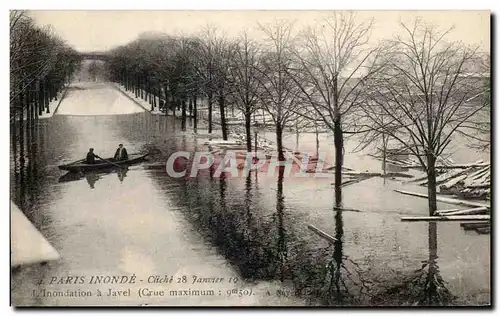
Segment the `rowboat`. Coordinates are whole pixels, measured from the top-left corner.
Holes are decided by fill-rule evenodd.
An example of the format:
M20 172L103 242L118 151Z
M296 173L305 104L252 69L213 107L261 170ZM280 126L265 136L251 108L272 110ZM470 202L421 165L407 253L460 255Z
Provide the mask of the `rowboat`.
M86 164L84 159L80 160L67 164L59 166L59 169L74 172L94 171L95 170L106 169L120 166L124 167L130 165L140 162L144 160L148 154L129 154L127 160L121 160L117 161L113 158L106 158L104 162L104 160L96 159L96 164Z

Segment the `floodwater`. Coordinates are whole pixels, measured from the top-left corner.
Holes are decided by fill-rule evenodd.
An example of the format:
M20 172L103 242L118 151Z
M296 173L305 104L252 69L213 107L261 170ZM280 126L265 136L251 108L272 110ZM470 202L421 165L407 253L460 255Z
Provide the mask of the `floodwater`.
M205 150L202 144L210 138L203 126L194 132L188 123L187 131L181 131L180 119L146 113L126 96L107 83L82 83L70 90L55 116L41 121L33 136L37 145L24 153L26 162L19 161L20 149L11 150L11 197L60 254L60 260L41 265L23 266L12 274L11 285L12 304L17 306L116 305L219 305L242 306L367 305L412 305L419 302L431 304L480 305L490 304L490 236L464 231L457 222L430 224L423 222L400 222L400 216L427 215L427 200L397 194L393 189L425 192L425 188L390 180L374 178L343 188L343 206L360 211L334 211L333 179L291 178L252 172L248 177L220 178L205 176L188 179L176 179L168 176L163 168L146 168L150 164L164 161L172 152ZM163 156L131 167L125 172L114 171L68 176L56 166L83 158L90 146L102 157L111 157L118 143L123 143L130 154L154 147L161 150ZM307 228L312 224L338 240L331 245ZM315 149L314 134L300 135L299 147ZM359 154L352 161L346 155L346 165L352 168L351 161L375 167L374 160ZM120 276L127 284L109 284L103 276ZM294 147L295 135L286 138L285 146ZM438 208L453 208L439 202ZM329 148L327 139L320 145ZM76 294L68 296L67 290Z

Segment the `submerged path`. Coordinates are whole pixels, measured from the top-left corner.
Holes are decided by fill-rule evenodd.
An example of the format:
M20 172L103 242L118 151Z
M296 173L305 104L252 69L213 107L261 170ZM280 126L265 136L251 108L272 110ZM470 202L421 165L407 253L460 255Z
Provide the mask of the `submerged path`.
M105 82L74 82L69 86L67 95L59 107L57 113L59 115L110 115L127 114L143 112L145 110L127 98L125 98L119 90L115 89L113 85Z

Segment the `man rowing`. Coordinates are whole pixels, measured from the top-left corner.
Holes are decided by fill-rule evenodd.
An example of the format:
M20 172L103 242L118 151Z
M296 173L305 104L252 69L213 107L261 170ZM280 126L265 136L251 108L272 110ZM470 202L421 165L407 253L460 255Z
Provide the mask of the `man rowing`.
M97 155L93 152L95 150L92 148L90 148L88 153L87 154L86 159L86 163L89 164L95 164L95 158L103 159Z

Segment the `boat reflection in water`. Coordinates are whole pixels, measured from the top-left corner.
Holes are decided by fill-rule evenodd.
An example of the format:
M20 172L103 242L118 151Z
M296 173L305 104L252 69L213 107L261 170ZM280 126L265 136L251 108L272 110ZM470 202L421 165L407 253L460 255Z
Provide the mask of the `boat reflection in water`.
M97 171L81 172L69 172L59 177L58 182L61 183L76 181L80 180L84 178L86 179L91 189L95 189L95 183L104 175L109 174L116 173L120 182L123 182L128 170L127 168L123 168L119 169L115 168L109 168L111 169Z
M95 182L99 179L99 175L93 172L88 172L90 173L86 173L85 177L91 189L94 189Z
M117 170L117 174L120 181L120 182L124 182L123 181L126 176L126 174L128 170L127 168L123 168L125 169L121 169Z
M61 183L76 181L81 179L85 176L84 175L83 173L70 172L67 172L67 173L59 177L58 182Z

